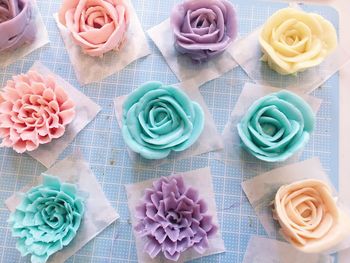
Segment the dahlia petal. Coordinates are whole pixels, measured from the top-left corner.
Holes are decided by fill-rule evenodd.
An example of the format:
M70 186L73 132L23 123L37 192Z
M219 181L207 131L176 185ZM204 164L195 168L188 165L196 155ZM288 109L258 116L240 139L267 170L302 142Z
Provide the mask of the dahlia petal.
M153 237L151 240L151 237L145 245L144 250L149 254L151 258L155 258L161 250L161 247L159 243Z
M67 125L67 124L71 123L75 116L75 110L73 109L68 109L70 110L61 111L58 115L61 120L61 124L63 125Z

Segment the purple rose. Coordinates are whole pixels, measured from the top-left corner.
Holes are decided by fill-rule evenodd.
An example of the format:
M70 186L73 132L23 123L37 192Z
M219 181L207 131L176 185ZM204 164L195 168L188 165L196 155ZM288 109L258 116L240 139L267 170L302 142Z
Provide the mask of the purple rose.
M145 194L141 205L136 208L136 216L139 222L135 227L135 231L143 237L148 238L144 250L149 254L151 258L155 258L161 252L168 260L177 261L182 253L191 248L201 254L209 247L208 239L216 233L218 228L213 224L211 215L206 214L208 209L206 203L203 199L199 199L198 191L190 187L186 188L182 176L172 176L168 178L165 177L153 182L153 187L145 190Z
M225 0L188 0L174 7L171 15L170 22L174 32L175 40L175 47L180 53L189 55L194 61L202 62L207 60L210 58L221 54L236 37L237 33L237 27L236 14L233 5L229 2Z
M32 18L33 14L32 5L30 0L0 0L0 35L1 33L0 42L0 51L11 50L15 49L26 43L30 43L35 40L36 30L35 23L33 23Z

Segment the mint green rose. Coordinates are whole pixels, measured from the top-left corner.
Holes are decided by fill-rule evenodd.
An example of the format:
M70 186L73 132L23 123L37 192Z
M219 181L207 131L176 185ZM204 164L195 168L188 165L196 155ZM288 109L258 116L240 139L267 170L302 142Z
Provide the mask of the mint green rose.
M148 82L143 85L130 94L123 105L122 130L123 137L127 145L135 152L148 159L161 159L167 157L172 151L179 152L185 150L195 143L203 130L204 126L204 114L199 104L190 100L190 99L184 92L177 88L170 86L166 86L159 82Z
M308 142L310 135L314 128L315 118L314 114L310 106L300 97L288 91L280 91L282 92L273 93L262 98L254 102L240 122L237 126L238 132L244 147L252 154L259 159L269 162L277 162L284 161L290 157Z
M9 220L12 230L12 236L18 238L16 247L20 252L23 257L31 253L31 262L36 263L42 263L47 261L50 256L64 247L70 244L76 235L81 223L84 212L84 203L82 199L77 196L77 189L75 185L66 183L61 183L57 177L44 175L43 184L32 188L24 194L21 202L10 216Z

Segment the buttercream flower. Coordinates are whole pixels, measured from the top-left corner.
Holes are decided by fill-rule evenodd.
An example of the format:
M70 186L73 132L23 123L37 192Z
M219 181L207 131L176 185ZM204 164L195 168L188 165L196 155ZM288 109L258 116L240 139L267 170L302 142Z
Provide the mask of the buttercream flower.
M45 144L62 136L65 131L65 127L75 118L75 104L68 96L64 90L55 81L53 77L45 76L45 77L34 71L30 71L26 74L21 74L8 81L4 89L0 93L0 138L2 138L1 147L12 147L16 152L21 153L28 151L32 151L38 148L40 144Z
M267 62L271 68L281 74L293 74L318 65L332 52L337 48L337 35L334 26L328 21L320 15L313 13L309 13L293 8L286 8L278 11L270 17L262 28L259 38L260 45L264 54L262 60Z
M129 21L129 16L127 7L123 0L65 0L59 12L59 20L70 32L72 38L77 45L81 46L83 52L91 56L102 56L103 54L112 50L118 51L122 46L126 40L126 33Z
M123 105L122 132L123 137L126 143L131 149L147 159L159 159L164 158L169 155L171 151L180 152L190 147L199 137L204 127L204 114L199 104L190 100L188 96L179 89L171 86L166 86L159 82L148 82L140 87L129 95Z
M193 60L201 62L218 55L222 53L236 37L237 33L237 27L236 14L234 8L231 3L225 0L210 0L206 1L188 0L174 7L171 15L170 22L174 32L175 42L175 47L180 53L189 55Z
M290 92L285 91L281 91L263 97L253 103L237 126L238 132L245 149L259 159L270 162L283 161L291 156L308 142L311 132L313 131L315 119L314 114L310 106L300 97Z
M170 260L177 261L182 253L192 248L199 253L203 254L209 246L208 239L216 233L218 228L212 221L212 217L208 213L207 203L202 199L200 199L198 191L190 187L185 186L182 176L172 176L169 178L162 178L153 182L153 187L145 190L145 194L141 204L136 209L136 216L139 222L135 227L135 231L141 236L146 238L145 251L149 254L151 258L154 258L160 253Z
M307 253L319 253L324 252L340 243L350 232L350 220L348 216L338 208L334 199L332 196L330 187L322 181L309 179L282 186L278 191L275 196L273 213L274 219L278 221L281 227L280 233L293 245L300 250Z
M76 235L81 223L84 212L84 202L77 194L77 189L75 185L66 183L61 183L56 177L45 175L42 185L34 187L24 194L21 202L10 216L9 221L12 231L12 236L18 238L17 247L23 257L24 256L31 254L31 262L36 263L42 263L47 261L50 256L60 250L64 247L69 245Z
M21 46L26 43L30 43L35 40L36 30L35 24L32 19L33 14L32 5L30 0L0 0L0 51L11 50L15 49Z

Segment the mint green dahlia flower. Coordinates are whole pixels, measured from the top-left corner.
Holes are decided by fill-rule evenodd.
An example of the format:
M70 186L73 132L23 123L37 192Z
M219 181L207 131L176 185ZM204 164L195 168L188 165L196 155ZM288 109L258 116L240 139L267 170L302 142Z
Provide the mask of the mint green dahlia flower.
M148 159L161 159L166 157L173 151L177 152L184 151L196 142L203 130L204 126L204 114L200 105L193 101L182 91L178 88L170 86L166 86L159 82L147 82L131 93L123 104L122 133L125 142L133 151Z
M240 122L237 126L238 132L245 149L257 158L269 162L279 162L284 161L290 157L308 142L310 135L314 128L315 118L314 114L310 106L301 98L293 93L286 91L281 91L263 97L254 102Z
M9 220L12 230L12 236L18 238L16 247L20 252L23 257L31 253L31 262L36 263L42 263L47 261L50 256L60 250L64 247L69 245L76 235L81 223L84 212L84 202L81 198L77 196L77 189L75 185L67 183L61 183L57 177L44 175L43 184L32 188L27 192L23 194L23 199L16 209L10 216Z

